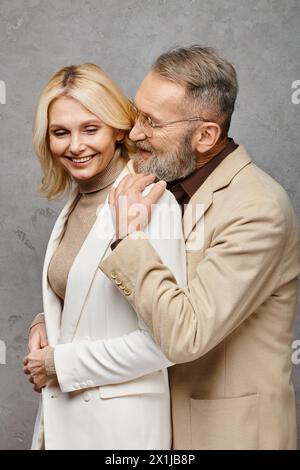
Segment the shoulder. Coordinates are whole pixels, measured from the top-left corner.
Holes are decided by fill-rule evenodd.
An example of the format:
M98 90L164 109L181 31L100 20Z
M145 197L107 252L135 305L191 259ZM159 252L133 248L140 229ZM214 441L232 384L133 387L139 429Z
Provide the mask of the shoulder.
M215 200L221 204L225 210L225 212L238 210L247 212L248 210L254 214L258 215L264 213L274 216L286 221L295 217L293 209L289 196L284 188L272 176L262 169L255 163L251 161L234 175L228 186L224 187L221 191L214 193Z

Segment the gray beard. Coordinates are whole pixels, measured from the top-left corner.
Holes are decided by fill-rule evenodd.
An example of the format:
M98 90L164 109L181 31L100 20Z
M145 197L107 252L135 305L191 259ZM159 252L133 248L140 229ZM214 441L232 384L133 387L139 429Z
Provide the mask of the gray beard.
M192 173L196 168L196 157L191 147L190 141L191 135L189 132L182 140L175 154L166 153L156 154L152 151L151 146L145 142L138 142L136 147L150 151L151 155L147 159L143 159L138 153L132 156L134 170L138 173L153 174L158 178L167 182L183 178Z

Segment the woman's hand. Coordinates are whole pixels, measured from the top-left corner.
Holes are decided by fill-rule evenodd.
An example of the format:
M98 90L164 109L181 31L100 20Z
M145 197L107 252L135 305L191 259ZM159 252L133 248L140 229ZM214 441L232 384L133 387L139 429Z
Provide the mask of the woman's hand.
M46 376L45 361L46 354L48 349L48 341L45 323L41 322L34 325L30 330L28 344L28 350L29 354L25 357L23 361L24 367L23 369L25 374L30 375L29 381L34 385L33 390L40 393L43 386L45 386L49 378Z
M23 362L24 365L23 370L25 374L30 375L29 381L34 385L33 389L37 392L40 392L42 388L46 385L49 379L47 375L45 361L47 353L51 348L47 346L41 349L31 351L24 359Z
M32 327L29 334L28 347L28 352L30 353L37 350L44 348L48 345L48 341L46 329L45 324L43 321L42 323L38 323Z

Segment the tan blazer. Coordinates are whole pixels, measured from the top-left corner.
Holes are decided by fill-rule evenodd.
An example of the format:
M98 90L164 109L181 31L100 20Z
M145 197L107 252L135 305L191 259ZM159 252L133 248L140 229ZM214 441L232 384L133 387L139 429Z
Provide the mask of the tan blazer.
M294 390L291 381L291 357L292 329L296 306L297 279L300 269L299 228L287 195L280 185L253 163L243 147L239 146L213 172L192 198L183 220L187 253L188 289L180 289L147 240L124 239L100 267L109 277L113 270L131 287L132 293L127 298L153 333L156 340L170 360L179 364L169 369L172 402L173 444L174 449L294 449L296 445L296 423Z

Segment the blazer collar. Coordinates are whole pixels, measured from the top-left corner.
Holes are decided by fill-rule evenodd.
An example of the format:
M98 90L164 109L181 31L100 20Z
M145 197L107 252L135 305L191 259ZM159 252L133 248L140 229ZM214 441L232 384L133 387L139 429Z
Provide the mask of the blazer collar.
M236 174L252 161L251 160L243 145L239 145L237 149L227 156L210 175L196 193L194 194L186 208L183 219L183 228L185 239L186 241L194 227L199 221L213 202L213 193L229 185Z

